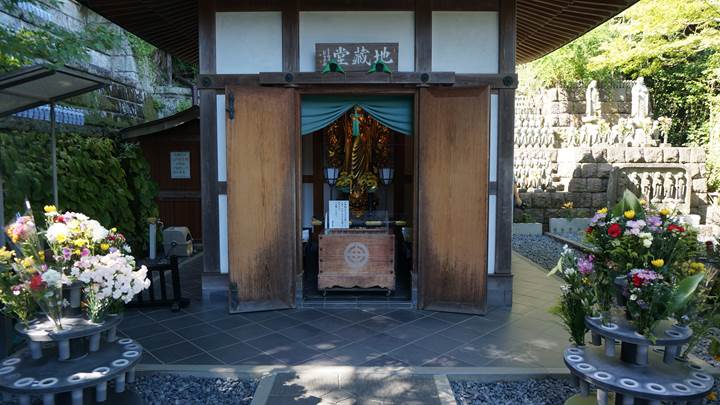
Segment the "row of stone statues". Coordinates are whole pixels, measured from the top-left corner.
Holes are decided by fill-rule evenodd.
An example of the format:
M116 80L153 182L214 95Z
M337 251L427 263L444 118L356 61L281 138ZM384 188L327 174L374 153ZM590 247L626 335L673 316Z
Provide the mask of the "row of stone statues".
M545 190L551 187L553 183L553 171L551 159L542 151L530 151L521 153L516 156L516 163L514 166L514 176L517 188L524 190Z
M634 171L635 172L621 173L618 182L618 196L627 189L639 195L654 203L667 203L671 202L682 203L686 201L688 189L688 182L685 173L681 171L673 173L668 171L664 172L654 172L646 171L642 172Z
M534 128L517 128L515 131L515 147L544 148L552 148L555 144L555 136L552 130L548 128L540 128L536 127Z
M647 118L651 118L650 105L650 95L649 90L644 82L643 76L637 78L631 90L631 122L638 126L642 126ZM601 103L599 93L598 84L596 80L592 80L586 90L586 113L585 117L588 122L601 118L602 112Z

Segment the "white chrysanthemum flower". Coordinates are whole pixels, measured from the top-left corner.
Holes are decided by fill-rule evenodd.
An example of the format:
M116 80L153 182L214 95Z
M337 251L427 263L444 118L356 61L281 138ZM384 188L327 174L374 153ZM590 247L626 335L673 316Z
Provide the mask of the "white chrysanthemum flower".
M49 242L52 243L64 242L70 235L70 231L67 225L63 223L54 223L47 229L46 233L46 237Z

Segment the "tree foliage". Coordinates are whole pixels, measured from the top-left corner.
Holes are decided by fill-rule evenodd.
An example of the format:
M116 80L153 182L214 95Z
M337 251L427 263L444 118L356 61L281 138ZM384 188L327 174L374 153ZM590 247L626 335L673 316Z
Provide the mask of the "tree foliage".
M87 22L82 31L75 32L67 30L51 22L43 21L35 17L30 13L23 13L24 17L36 27L30 29L26 26L12 27L0 24L0 72L10 71L20 67L39 62L44 62L58 65L89 61L89 49L107 50L116 48L119 44L121 36L110 24ZM20 11L19 3L27 3L42 8L59 6L62 0L0 0L0 6L5 12L16 14Z
M158 211L154 199L157 194L157 186L150 177L149 166L137 145L118 142L108 137L90 137L66 132L58 136L57 150L58 162L58 182L60 209L81 212L99 221L107 227L115 226L126 235L135 250L144 250L147 240L147 217L157 217ZM43 132L0 132L0 169L3 177L5 196L5 220L9 219L23 207L23 200L27 197L37 211L36 215L42 215L42 207L52 201L51 166L49 155L49 135Z
M720 0L642 0L623 13L564 47L524 67L521 71L526 86L566 86L580 82L586 83L595 78L601 85L609 80L630 79L644 76L653 96L654 115L674 118L669 139L676 144L708 144L708 122L712 100L718 93L718 81L720 74Z

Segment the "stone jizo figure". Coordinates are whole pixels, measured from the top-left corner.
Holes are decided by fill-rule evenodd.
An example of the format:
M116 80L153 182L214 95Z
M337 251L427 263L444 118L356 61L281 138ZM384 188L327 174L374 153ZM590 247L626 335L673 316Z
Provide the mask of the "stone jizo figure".
M663 187L664 191L664 199L667 200L674 199L676 194L675 183L674 179L671 173L668 173L665 175Z
M657 172L656 172L653 177L653 200L657 201L661 201L663 197L663 179L661 173Z
M643 176L642 178L641 185L641 190L642 194L645 198L650 199L652 195L652 178L650 173L646 172Z
M686 179L684 173L681 172L676 175L676 179L675 184L676 182L675 198L679 200L685 200L686 196L687 188L687 184Z
M597 87L597 80L592 80L588 86L586 93L586 118L592 119L600 117L601 111L601 106L598 88Z
M650 116L649 91L647 87L644 83L644 77L641 76L637 78L636 82L631 91L632 97L631 117L635 124L640 125L644 122L646 118Z

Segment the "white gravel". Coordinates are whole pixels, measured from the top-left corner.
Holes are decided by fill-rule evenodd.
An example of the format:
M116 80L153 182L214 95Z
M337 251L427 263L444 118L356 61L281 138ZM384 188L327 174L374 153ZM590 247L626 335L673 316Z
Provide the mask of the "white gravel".
M489 383L484 383L469 381L451 381L457 404L462 405L558 405L564 403L567 398L577 393L577 389L572 386L569 379L548 378L544 379L533 379L521 381L504 381Z
M513 235L512 240L512 249L547 270L552 269L556 265L563 250L564 244L548 236L542 235L538 236L534 235Z

